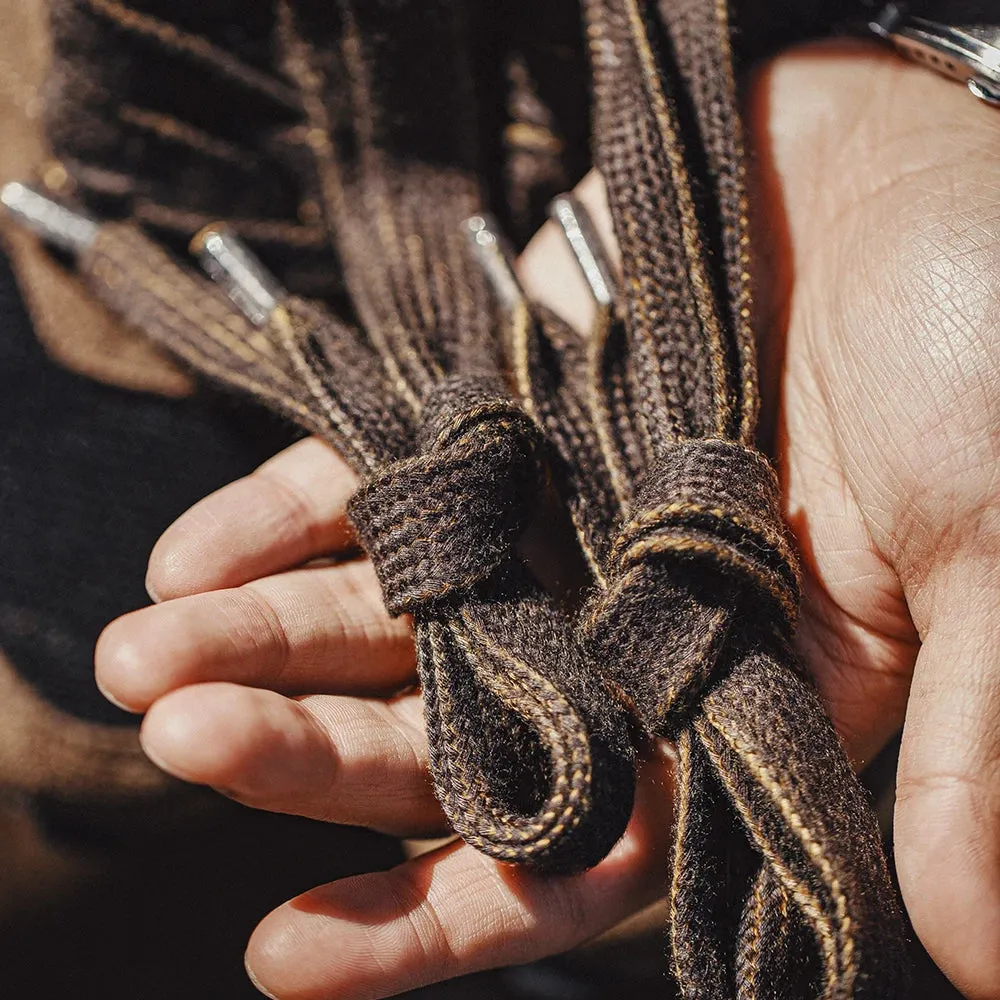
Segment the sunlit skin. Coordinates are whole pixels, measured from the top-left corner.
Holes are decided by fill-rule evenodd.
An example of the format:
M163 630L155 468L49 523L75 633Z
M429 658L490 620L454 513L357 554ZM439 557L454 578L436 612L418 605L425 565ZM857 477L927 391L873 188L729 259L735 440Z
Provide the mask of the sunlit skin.
M797 642L854 760L860 767L904 724L894 847L905 901L920 937L946 973L973 1000L1000 998L1000 632L1000 310L1000 113L975 103L961 87L866 46L826 45L784 55L755 77L747 116L754 141L765 418L784 481L788 513L807 566L806 600ZM297 566L352 545L344 510L354 479L330 448L308 439L193 508L165 532L150 559L149 586L158 604L115 621L102 636L96 656L98 683L116 703L146 713L141 736L150 758L178 777L213 786L250 805L410 835L438 832L444 823L428 784L426 743L416 694L386 698L414 676L409 624L387 618L370 564ZM312 891L271 913L253 934L246 961L260 989L285 1000L382 997L430 981L563 950L609 927L663 891L670 826L669 756L649 751L633 825L611 858L583 877L543 880L493 863L465 846L447 846L386 873L356 876ZM531 293L586 329L587 296L560 238L546 226L519 262ZM596 213L604 212L599 183L590 177L580 191Z

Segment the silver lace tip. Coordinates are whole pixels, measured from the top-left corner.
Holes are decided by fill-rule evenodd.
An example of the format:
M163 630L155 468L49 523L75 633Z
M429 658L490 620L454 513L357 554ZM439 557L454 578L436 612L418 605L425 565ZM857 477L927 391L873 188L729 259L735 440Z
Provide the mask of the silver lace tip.
M548 208L548 214L559 226L570 247L593 296L599 306L606 308L612 307L617 291L612 269L588 212L577 198L570 194L562 194L553 199Z
M218 284L251 322L258 326L265 325L270 315L287 294L275 276L271 274L243 241L224 225L216 224L204 228L193 238L190 248L209 277Z
M95 221L80 212L72 210L25 184L11 181L0 189L0 200L10 215L26 228L35 233L51 245L75 255L84 251L92 244L98 234L99 226Z
M512 256L500 231L497 221L486 213L473 216L466 220L463 227L474 255L481 266L500 303L511 312L525 302L525 295L513 267Z
M903 15L895 3L888 3L868 24L869 30L884 41L891 42L893 35L905 20Z

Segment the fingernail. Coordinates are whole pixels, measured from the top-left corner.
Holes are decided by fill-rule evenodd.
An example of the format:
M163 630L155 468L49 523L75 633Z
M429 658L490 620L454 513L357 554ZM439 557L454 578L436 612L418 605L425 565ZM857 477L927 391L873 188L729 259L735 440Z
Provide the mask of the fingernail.
M148 576L147 576L144 582L146 591L148 595L154 604L160 603L161 599L157 593L154 586Z
M146 756L155 767L169 775L185 780L182 775L177 774L175 770L170 767L156 754L147 747L143 737L142 729L140 730L139 739L141 749Z
M138 710L123 703L106 690L97 676L95 674L95 683L101 695L113 705L121 710L131 714L138 714Z
M265 989L258 980L250 966L248 958L245 956L244 961L245 971L253 986L262 994L272 1000L279 1000L276 996Z

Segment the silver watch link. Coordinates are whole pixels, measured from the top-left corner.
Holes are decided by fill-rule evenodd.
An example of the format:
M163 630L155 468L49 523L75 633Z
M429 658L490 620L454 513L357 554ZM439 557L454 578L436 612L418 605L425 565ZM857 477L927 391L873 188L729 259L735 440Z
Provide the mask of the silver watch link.
M1000 25L949 25L909 15L904 4L889 3L868 25L869 30L883 40L893 45L900 54L941 74L964 83L975 97L990 105L1000 107Z

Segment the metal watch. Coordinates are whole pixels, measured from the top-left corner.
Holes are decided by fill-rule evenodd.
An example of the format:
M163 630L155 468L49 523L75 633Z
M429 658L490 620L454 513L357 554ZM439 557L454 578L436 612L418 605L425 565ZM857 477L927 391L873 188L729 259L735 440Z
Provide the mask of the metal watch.
M868 25L869 30L883 40L893 45L900 54L941 74L964 83L975 97L992 106L1000 107L1000 25L949 25L910 15L903 4L889 3Z

